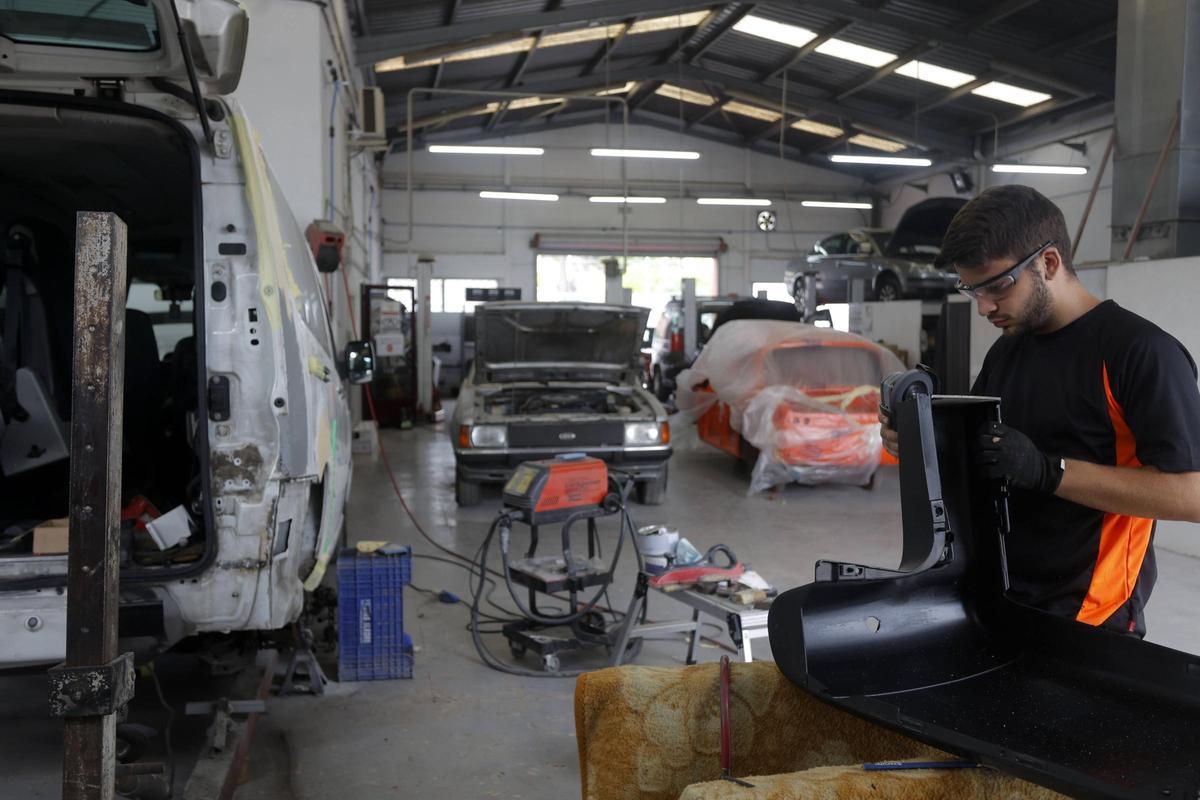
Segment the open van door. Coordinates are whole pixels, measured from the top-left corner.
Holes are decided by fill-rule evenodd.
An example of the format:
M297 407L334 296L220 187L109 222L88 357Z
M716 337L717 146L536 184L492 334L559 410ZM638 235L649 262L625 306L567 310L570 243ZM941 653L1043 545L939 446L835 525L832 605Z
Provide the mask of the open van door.
M77 0L12 0L0 6L0 87L43 91L89 89L100 82L124 82L128 91L156 91L155 83L165 80L184 88L189 86L188 66L179 34L181 29L189 50L202 95L232 94L240 79L249 31L246 11L235 0L95 0L86 4Z

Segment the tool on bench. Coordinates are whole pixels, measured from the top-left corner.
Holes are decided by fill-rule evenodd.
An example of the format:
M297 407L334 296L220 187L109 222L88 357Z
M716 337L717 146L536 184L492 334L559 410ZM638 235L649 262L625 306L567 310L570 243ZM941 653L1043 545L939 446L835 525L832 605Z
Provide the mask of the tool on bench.
M625 505L633 482L618 480L609 474L604 461L579 454L520 464L505 486L501 510L481 547L478 568L483 577L492 536L499 534L504 581L523 618L508 622L501 627L514 657L520 658L529 650L542 657L543 673L535 673L498 662L482 645L478 629L484 580L477 585L472 606L472 633L479 655L490 667L527 674L560 674L559 653L572 650L613 645L608 625L597 604L609 586L627 532L631 539L636 532ZM597 520L617 516L621 522L612 561L604 563ZM537 555L541 526L560 525L561 555ZM523 557L509 558L513 523L530 526L529 545ZM586 524L587 556L574 551L571 536L576 523ZM555 613L538 608L539 593L566 602L567 611ZM594 593L585 603L579 594L594 587ZM516 585L527 588L525 601L519 596Z
M649 579L649 585L655 588L662 588L670 586L688 586L696 584L716 584L725 581L735 582L745 571L745 566L727 545L717 544L710 548L699 563L675 568ZM728 562L723 566L717 562L717 555L723 555Z

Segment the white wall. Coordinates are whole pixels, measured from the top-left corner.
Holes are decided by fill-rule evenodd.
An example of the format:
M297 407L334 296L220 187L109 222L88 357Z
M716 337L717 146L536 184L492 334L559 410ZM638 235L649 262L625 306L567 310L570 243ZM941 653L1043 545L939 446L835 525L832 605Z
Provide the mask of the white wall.
M1195 301L1200 295L1200 256L1176 259L1112 264L1105 269L1106 296L1128 309L1149 319L1177 338L1195 358L1200 357L1200 317L1196 314ZM1200 525L1163 521L1158 526L1155 539L1158 546L1200 558Z
M362 80L348 60L353 50L344 0L334 0L325 6L291 0L242 0L250 19L247 53L240 84L235 95L260 139L271 168L301 228L316 219L333 219L348 238L342 260L356 310L358 287L370 274L378 277L382 254L378 207L379 173L372 154L347 148L347 136ZM332 275L326 283L336 343L339 347L354 336L341 273Z
M533 298L535 254L529 243L534 233L545 232L621 236L621 207L588 203L587 194L621 194L621 160L593 158L586 152L591 146L620 146L620 126L593 125L506 138L504 144L538 144L548 151L544 157L449 156L414 153L414 227L410 246L408 235L404 151L390 155L384 165L385 276L411 276L418 253L436 256L435 276L496 278L504 286L521 287L528 298ZM718 255L721 292L748 292L753 281L781 281L786 260L829 233L868 223L864 212L800 208L799 198L850 198L864 188L857 178L654 128L630 126L628 146L699 150L700 161L627 161L630 194L656 194L669 197L666 205L629 207L628 224L631 236L673 238L721 236L729 250ZM681 190L693 196L700 193L732 195L760 194L776 199L777 232L767 235L755 229L756 208L698 206L693 199L678 200ZM556 192L564 196L556 203L480 200L478 191L485 188ZM781 202L785 192L796 202Z

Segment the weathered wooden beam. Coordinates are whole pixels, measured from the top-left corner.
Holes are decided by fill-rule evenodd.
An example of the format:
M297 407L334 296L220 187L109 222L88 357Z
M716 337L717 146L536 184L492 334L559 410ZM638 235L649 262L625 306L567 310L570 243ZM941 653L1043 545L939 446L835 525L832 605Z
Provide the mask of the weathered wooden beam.
M117 642L120 510L127 238L126 224L113 212L78 212L76 222L74 343L69 494L67 625L65 671L77 670L81 681L56 683L51 676L51 702L65 701L63 800L109 800L114 797L116 715L97 712L102 699L87 696L88 676L83 672L118 663ZM124 677L119 677L112 688L116 694Z

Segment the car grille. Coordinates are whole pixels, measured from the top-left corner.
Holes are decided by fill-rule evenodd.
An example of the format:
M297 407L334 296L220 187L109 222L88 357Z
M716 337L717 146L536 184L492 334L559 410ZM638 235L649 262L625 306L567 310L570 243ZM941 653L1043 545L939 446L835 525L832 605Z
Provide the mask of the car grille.
M624 444L624 422L598 422L539 424L509 424L508 429L508 447L578 448L600 446L620 446Z

